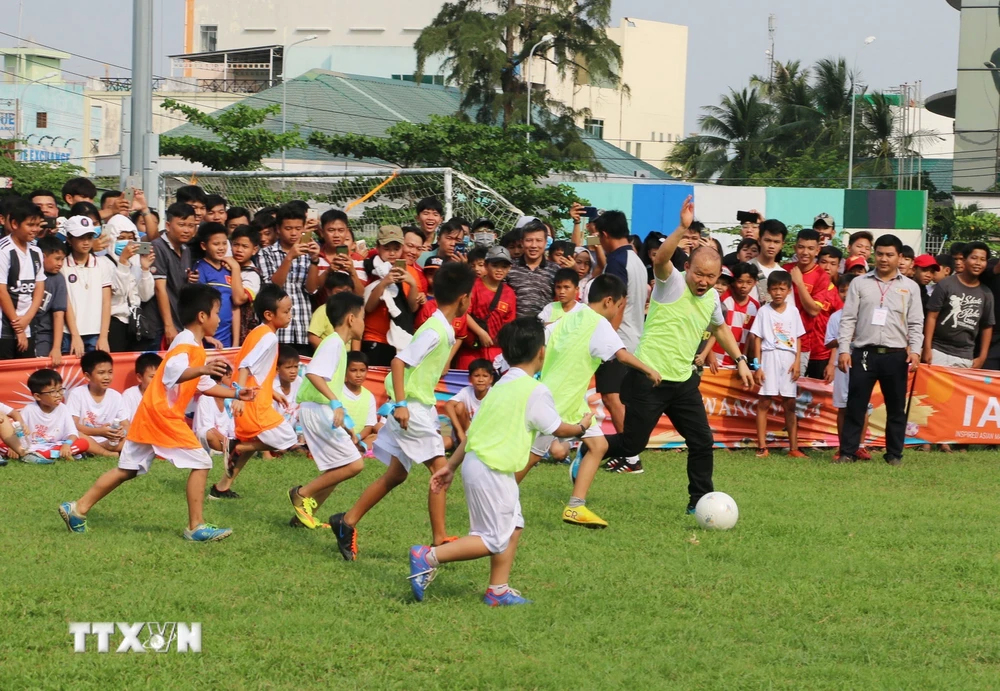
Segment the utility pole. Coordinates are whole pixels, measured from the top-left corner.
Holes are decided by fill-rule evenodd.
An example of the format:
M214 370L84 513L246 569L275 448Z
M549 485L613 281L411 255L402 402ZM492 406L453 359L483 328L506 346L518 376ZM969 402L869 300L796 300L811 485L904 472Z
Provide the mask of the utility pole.
M153 149L157 144L157 139L152 133L153 48L153 0L133 0L133 29L131 99L131 120L129 172L133 175L143 175L142 187L150 199L157 195L154 162L159 152Z
M768 19L768 30L770 47L767 53L768 57L768 78L771 85L773 85L775 74L774 75L775 57L775 45L776 23L776 15L771 13Z

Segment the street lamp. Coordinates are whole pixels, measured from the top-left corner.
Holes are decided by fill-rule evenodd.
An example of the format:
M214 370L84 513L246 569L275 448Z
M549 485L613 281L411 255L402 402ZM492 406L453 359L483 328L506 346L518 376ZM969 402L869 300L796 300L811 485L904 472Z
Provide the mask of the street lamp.
M287 88L286 84L287 66L288 57L291 48L302 43L314 40L319 37L316 35L310 35L283 48L282 57L282 134L285 134L287 125L286 110L287 98L286 100ZM284 173L286 169L286 149L283 143L281 158L281 169Z
M865 39L863 44L857 51L852 69L851 80L851 119L850 128L849 151L848 189L852 189L853 181L854 141L855 130L856 92L855 78L857 71L857 63L862 50L876 40L876 36L870 36Z
M526 123L529 129L526 134L526 140L530 145L531 137L531 133L530 129L531 123L531 93L532 89L531 72L531 66L535 50L545 44L550 43L555 40L555 36L551 33L546 33L539 42L530 49L528 59L526 71L527 89L527 104Z
M22 128L23 99L27 88L36 83L58 76L58 72L53 71L43 76L29 82L22 87L16 100L17 106L17 118L15 137L15 141L19 141Z

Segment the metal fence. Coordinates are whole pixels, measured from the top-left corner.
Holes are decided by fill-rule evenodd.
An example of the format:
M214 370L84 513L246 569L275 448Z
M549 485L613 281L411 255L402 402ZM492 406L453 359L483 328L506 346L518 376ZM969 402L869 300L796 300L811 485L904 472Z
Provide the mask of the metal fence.
M449 168L426 169L359 169L329 172L282 172L268 171L240 172L193 171L161 174L159 180L160 208L166 208L179 187L197 183L206 193L222 195L230 206L244 207L253 212L293 200L302 200L321 212L333 208L345 210L358 237L373 238L380 225L399 225L415 221L417 202L426 197L437 197L445 209L445 218L460 216L469 220L489 217L502 232L512 228L521 211L493 189L475 179Z

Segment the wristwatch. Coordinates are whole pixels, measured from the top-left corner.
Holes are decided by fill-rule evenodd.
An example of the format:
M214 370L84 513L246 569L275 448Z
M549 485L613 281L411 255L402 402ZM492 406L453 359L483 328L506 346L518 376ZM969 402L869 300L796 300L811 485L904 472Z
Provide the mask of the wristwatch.
M310 264L314 266L318 265L320 262L318 258L311 258L310 260Z
M748 358L744 355L740 355L735 359L735 363L738 365L740 362L744 362L748 364L748 368L749 367L749 363Z

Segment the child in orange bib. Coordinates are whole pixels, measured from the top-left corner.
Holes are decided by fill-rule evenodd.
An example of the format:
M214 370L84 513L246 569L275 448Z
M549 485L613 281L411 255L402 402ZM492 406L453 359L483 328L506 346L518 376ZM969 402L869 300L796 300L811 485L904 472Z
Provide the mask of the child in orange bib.
M179 313L185 328L174 340L147 389L129 428L119 459L118 467L105 472L78 501L60 503L59 512L71 532L86 532L86 516L92 507L123 483L147 472L156 456L164 458L176 467L191 469L186 488L189 522L184 534L185 539L202 542L222 540L233 531L206 524L203 518L203 502L208 473L212 466L211 458L198 441L185 419L185 411L196 392L219 398L251 400L256 392L252 389L237 390L217 385L210 377L224 373L227 364L221 358L208 361L202 343L204 338L213 336L218 325L221 296L218 290L204 284L191 284L183 288L179 297Z
M231 489L233 482L250 458L258 451L287 451L298 445L298 436L293 427L272 405L274 398L285 404L282 394L274 392L273 382L276 376L279 344L276 332L291 322L292 300L281 287L274 284L266 284L260 291L254 301L254 309L261 323L246 336L237 358L238 375L236 381L237 390L248 386L257 390L257 397L250 404L236 403L232 406L237 441L226 456L225 476L211 488L210 497L221 499L236 499L240 496Z

